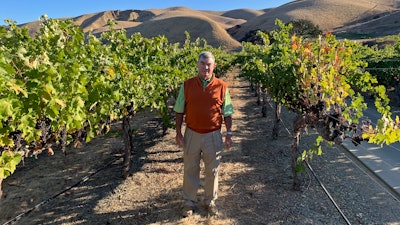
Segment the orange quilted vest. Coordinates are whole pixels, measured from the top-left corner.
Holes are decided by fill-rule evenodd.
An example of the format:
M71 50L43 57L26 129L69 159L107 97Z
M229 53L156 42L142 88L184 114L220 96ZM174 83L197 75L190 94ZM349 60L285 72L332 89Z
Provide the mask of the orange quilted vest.
M184 84L185 106L185 111L186 117L185 119L187 127L199 133L206 133L221 129L223 119L222 110L222 104L223 106L225 92L227 88L227 84L223 81L215 77L213 77L210 83L204 88L199 77L196 76L185 81Z

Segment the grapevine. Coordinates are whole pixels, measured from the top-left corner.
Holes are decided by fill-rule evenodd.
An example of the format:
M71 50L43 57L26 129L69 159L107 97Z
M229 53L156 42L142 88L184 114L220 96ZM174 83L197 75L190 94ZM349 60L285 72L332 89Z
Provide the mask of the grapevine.
M365 141L381 144L385 143L389 144L398 139L397 122L391 121L391 116L388 97L384 86L379 84L377 79L363 69L367 64L354 49L359 49L356 43L346 40L340 41L336 40L335 36L329 33L316 39L304 39L299 36L290 36L291 24L285 25L277 19L278 30L272 31L270 35L259 32L264 41L265 45L254 45L246 42L238 60L241 64L242 76L246 76L253 82L258 83L266 89L268 93L277 105L276 110L279 114L279 104L296 113L297 117L293 124L293 141L291 155L292 172L294 177L293 185L296 190L300 188L301 180L298 175L305 169L303 162L311 158L315 154L322 154L321 144L323 140L332 143L341 144L345 138L349 138L356 144ZM375 104L382 116L375 129L368 121L360 121L366 106L361 92L371 92L375 97ZM315 128L320 135L312 149L300 152L298 148L301 135L308 127Z
M114 30L115 21L109 21L110 30L98 36L84 32L70 20L54 20L43 16L40 21L40 30L32 37L26 28L20 28L14 22L8 21L9 27L0 27L0 77L2 92L0 96L0 149L2 153L0 165L1 179L7 178L14 172L18 164L24 157L37 156L43 152L54 154L58 148L66 154L66 146L80 147L84 142L89 142L95 137L109 131L111 123L121 121L125 146L124 177L129 174L133 132L130 123L136 113L148 110L154 110L159 113L166 128L171 126L171 117L168 108L168 100L174 98L181 83L196 73L196 57L201 50L214 50L205 40L198 39L192 43L187 33L187 40L182 46L177 43L171 43L163 36L146 38L137 33L127 37L125 30ZM230 58L223 50L215 49L215 53L225 64L221 71L227 70Z
M329 33L316 39L307 39L290 35L291 25L284 25L278 20L279 29L268 34L260 32L264 45L243 44L243 50L236 55L208 45L206 41L200 38L191 43L189 33L185 44L171 43L163 36L146 38L137 33L127 37L125 30L113 30L114 21L109 21L110 30L98 36L84 32L70 20L54 20L42 16L40 31L32 37L26 28L21 28L9 21L9 27L0 27L0 83L2 90L0 97L0 149L2 153L0 168L3 172L3 179L11 175L24 157L37 156L44 151L53 154L58 147L66 154L66 146L78 147L109 130L111 123L121 121L125 147L124 176L128 176L133 133L130 124L136 113L154 109L162 119L165 130L172 126L170 107L182 81L196 74L196 61L199 51L212 50L217 58L217 75L221 76L234 65L240 64L242 75L267 92L276 104L275 135L278 128L280 107L285 107L297 114L297 120L293 123L294 131L292 154L292 166L295 188L299 188L299 182L296 178L299 171L304 170L302 161L310 159L313 154L321 154L321 140L341 144L345 138L349 138L356 144L365 141L381 144L389 144L399 140L398 118L392 118L385 89L378 78L364 69L368 66L360 45L346 40L339 41ZM359 121L366 106L363 100L362 92L370 92L375 98L375 105L382 116L375 128L367 121ZM315 128L320 135L312 149L299 152L298 148L301 134L308 127Z

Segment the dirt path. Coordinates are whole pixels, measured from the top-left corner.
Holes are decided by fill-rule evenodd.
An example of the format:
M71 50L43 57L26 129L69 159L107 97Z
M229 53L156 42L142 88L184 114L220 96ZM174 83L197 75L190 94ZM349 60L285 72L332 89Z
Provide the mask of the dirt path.
M290 125L293 114L283 110L283 123L278 140L271 139L273 113L271 107L268 108L267 117L263 117L247 82L237 78L237 71L233 71L226 77L230 85L231 95L236 111L234 115L234 146L223 154L220 176L220 189L217 204L222 215L214 218L207 218L202 210L191 218L180 218L182 174L183 167L181 150L174 144L175 131L170 129L165 136L161 135L162 130L158 120L150 114L138 115L135 119L136 123L135 150L132 165L131 175L125 180L121 178L122 166L121 152L122 146L118 123L107 136L98 138L79 149L69 149L69 155L63 156L59 151L53 156L40 155L38 159L28 159L23 167L19 168L13 176L3 182L3 197L0 207L0 222L4 223L31 209L29 213L23 215L15 224L58 224L62 225L81 224L125 224L129 225L156 224L174 225L179 224L213 224L217 225L252 224L346 224L345 220L329 199L311 173L307 173L303 191L297 192L292 190L292 184L289 160L289 154L291 142ZM391 196L349 159L340 147L325 147L323 156L316 158L312 163L313 168L345 215L352 224L400 224L400 203ZM301 149L309 148L315 139L315 134L311 131L301 139ZM58 195L44 204L42 202Z

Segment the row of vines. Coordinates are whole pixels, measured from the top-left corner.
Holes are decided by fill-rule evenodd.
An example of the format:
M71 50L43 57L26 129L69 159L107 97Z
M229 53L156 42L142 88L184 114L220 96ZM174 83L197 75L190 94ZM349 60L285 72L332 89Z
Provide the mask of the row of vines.
M71 21L52 20L42 17L40 31L32 37L27 29L20 28L10 20L8 28L0 27L0 148L0 181L13 173L23 158L37 155L45 151L52 154L55 148L65 151L67 145L76 146L108 131L112 122L121 120L125 146L124 177L128 175L132 142L132 133L129 125L136 113L149 109L158 112L166 129L172 125L167 102L171 97L175 97L180 84L187 78L197 73L196 60L200 51L210 50L215 53L218 62L217 73L224 74L231 66L239 65L242 71L240 76L245 77L269 94L276 105L275 134L279 128L279 111L283 106L299 115L293 125L292 164L295 188L299 188L301 181L297 178L298 172L305 169L301 162L309 159L316 154L321 154L321 140L340 144L348 137L356 144L365 141L381 144L388 144L400 140L397 118L392 118L385 87L391 78L398 78L396 74L383 75L370 70L374 66L393 61L400 52L397 45L383 50L366 47L351 41L340 41L330 34L313 39L306 39L290 34L291 24L286 25L277 20L278 29L268 34L260 32L264 44L243 43L242 51L234 53L211 47L201 38L191 43L189 33L184 44L171 43L164 37L145 38L138 33L128 37L125 31L112 29L114 23L110 21L111 30L98 36L84 32ZM375 105L382 117L374 126L370 121L361 120L365 107L363 92L375 96ZM301 134L308 127L314 127L320 135L312 149L300 152L298 148Z
M301 172L305 170L305 163L315 155L322 154L321 143L325 141L330 144L341 144L347 138L357 145L364 141L380 144L389 144L400 140L399 119L391 116L390 103L386 88L390 86L395 75L378 73L372 69L379 65L388 67L387 71L393 72L398 70L396 65L383 65L383 63L394 62L384 58L385 55L392 58L400 53L395 45L382 49L367 46L348 40L337 40L334 35L328 34L307 40L301 36L291 35L292 24L284 24L277 19L278 29L269 33L258 32L264 44L260 45L249 43L244 43L242 52L237 57L237 63L241 65L241 76L248 79L264 93L268 94L275 104L275 122L272 136L276 138L279 127L281 106L293 112L298 116L293 123L293 140L291 154L291 160L294 188L299 189L302 182ZM365 93L374 97L376 108L383 118L373 122L363 117L363 111L368 107L364 100ZM311 149L300 151L299 144L301 135L308 128L315 128L319 135Z
M32 38L27 29L21 28L9 20L9 27L0 27L0 129L0 180L10 176L24 157L36 156L44 151L52 155L57 148L65 152L66 146L77 146L82 142L88 142L94 137L108 131L112 122L122 121L123 136L125 145L124 176L128 173L132 146L130 122L136 113L148 109L156 111L161 116L165 129L172 125L167 105L168 99L175 96L179 86L185 79L196 74L196 60L200 51L212 49L219 61L218 73L228 68L230 55L220 49L210 47L205 40L197 39L191 42L188 32L185 44L171 43L164 37L144 38L139 33L128 37L125 31L112 29L114 22L109 22L111 31L103 33L99 36L85 33L70 20L62 21L41 17L41 29Z

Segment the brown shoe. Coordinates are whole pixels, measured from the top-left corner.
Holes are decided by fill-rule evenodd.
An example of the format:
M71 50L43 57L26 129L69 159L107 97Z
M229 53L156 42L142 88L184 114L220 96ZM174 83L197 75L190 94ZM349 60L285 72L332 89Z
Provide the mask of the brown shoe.
M208 216L216 216L218 215L218 211L216 205L213 203L209 204L206 208L206 210L208 214Z
M185 217L189 217L193 215L194 211L194 207L189 205L185 205L182 210L182 216Z

